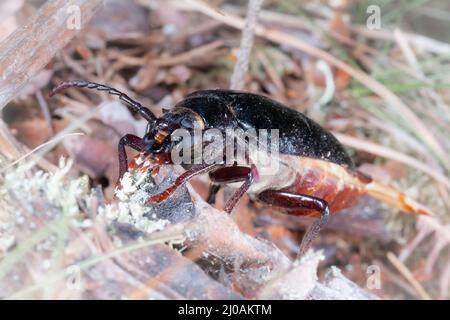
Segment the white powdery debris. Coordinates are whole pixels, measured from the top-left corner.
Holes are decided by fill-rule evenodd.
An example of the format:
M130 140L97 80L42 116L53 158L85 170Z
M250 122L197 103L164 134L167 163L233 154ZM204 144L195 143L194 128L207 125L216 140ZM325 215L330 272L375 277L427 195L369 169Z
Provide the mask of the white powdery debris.
M129 201L120 201L117 206L115 205L110 205L100 208L99 209L99 216L104 217L108 221L116 221L120 223L129 224L133 226L137 229L147 233L150 233L164 229L170 222L168 220L160 219L152 219L146 216L148 210L138 202L134 202L133 197L131 197Z
M100 214L109 220L132 225L139 230L150 233L164 229L170 222L169 220L161 219L157 219L149 215L149 208L145 205L149 195L145 190L150 178L148 171L135 170L133 173L127 172L125 173L120 182L120 186L116 189L116 195L119 201L117 206L108 206L100 210ZM140 158L136 158L136 165L147 164Z
M130 195L132 195L137 190L137 186L134 181L131 174L127 171L122 178L120 182L120 187L117 188L115 193L118 199L122 201L125 201L129 199Z
M72 165L72 161L67 161L62 157L59 162L58 170L51 174L40 171L36 172L30 177L26 169L19 168L10 172L5 175L3 183L1 187L3 193L11 192L16 198L21 199L24 206L28 206L39 199L44 199L51 206L59 209L60 213L69 216L75 216L79 213L78 200L81 196L88 194L88 181L86 176L78 179L68 179L66 176ZM16 210L11 212L17 217L21 213Z

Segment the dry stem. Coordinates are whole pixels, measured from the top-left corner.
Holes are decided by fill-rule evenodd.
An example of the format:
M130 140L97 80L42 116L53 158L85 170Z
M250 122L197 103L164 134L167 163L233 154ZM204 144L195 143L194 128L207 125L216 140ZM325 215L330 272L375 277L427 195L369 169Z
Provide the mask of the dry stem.
M246 19L244 28L242 32L240 47L237 55L237 59L230 82L230 88L234 90L242 90L244 86L245 76L248 70L249 64L249 60L255 32L255 29L257 22L258 15L263 2L263 0L250 0L248 6Z

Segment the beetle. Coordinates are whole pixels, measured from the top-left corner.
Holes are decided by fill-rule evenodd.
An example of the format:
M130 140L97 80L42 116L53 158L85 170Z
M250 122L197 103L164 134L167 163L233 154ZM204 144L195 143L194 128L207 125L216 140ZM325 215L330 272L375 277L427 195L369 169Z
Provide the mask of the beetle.
M300 255L304 254L328 220L330 215L355 204L360 195L367 194L409 213L428 214L427 209L407 197L393 188L374 180L357 170L353 161L344 148L332 134L308 117L265 96L246 92L219 89L196 91L192 93L158 118L150 110L117 89L102 84L81 80L64 81L50 92L51 96L63 90L73 87L94 89L118 96L133 111L141 115L148 122L147 133L141 138L130 133L121 138L118 146L120 179L127 170L128 165L125 147L130 147L152 158L154 162L162 165L172 163L170 153L174 145L170 135L179 128L190 130L195 126L205 129L217 129L221 131L240 128L271 129L279 129L279 141L280 165L276 174L264 175L256 163L251 163L247 166L205 163L184 165L186 171L177 178L174 183L161 193L150 197L151 202L158 203L167 199L182 185L197 175L209 173L211 184L207 201L213 205L217 193L222 185L233 183L242 183L226 203L224 211L230 214L242 195L247 193L250 198L282 209L284 213L293 215L317 217L305 234L299 248Z

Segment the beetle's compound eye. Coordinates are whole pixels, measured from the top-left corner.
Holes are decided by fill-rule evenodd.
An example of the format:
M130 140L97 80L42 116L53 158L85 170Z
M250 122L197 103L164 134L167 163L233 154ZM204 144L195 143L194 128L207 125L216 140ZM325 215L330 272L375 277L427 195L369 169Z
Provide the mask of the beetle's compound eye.
M144 150L146 153L151 154L157 153L166 152L170 144L170 137L168 137L168 133L164 130L159 130L155 132L153 131L144 135L142 142Z
M146 151L149 150L151 150L155 142L154 135L150 133L146 133L143 138L142 141L143 146Z

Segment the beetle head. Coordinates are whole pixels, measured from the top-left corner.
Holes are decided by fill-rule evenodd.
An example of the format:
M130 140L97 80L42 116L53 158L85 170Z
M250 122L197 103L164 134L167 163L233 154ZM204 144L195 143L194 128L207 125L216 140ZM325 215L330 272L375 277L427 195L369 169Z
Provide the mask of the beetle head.
M144 152L148 154L154 154L169 153L173 147L171 135L176 129L184 129L191 132L195 129L204 129L204 123L200 116L191 110L182 108L175 108L173 111L165 112L161 118L154 120L156 121L147 127L147 131L143 138L142 143Z
M170 152L170 141L171 143L170 135L177 127L176 123L169 122L161 118L157 119L154 125L148 125L147 131L142 140L142 145L145 153L150 154L154 154L165 153Z
M194 130L194 128L204 129L204 123L200 115L190 109L182 107L175 107L172 111L163 110L164 114L161 118L157 118L148 108L144 107L138 102L132 99L122 92L114 88L105 85L83 80L72 80L63 82L51 91L50 96L69 88L73 87L77 87L97 90L106 92L119 97L119 99L126 103L127 107L131 110L140 114L148 123L147 131L143 138L142 143L143 151L149 155L160 155L167 154L171 151L172 145L170 136L174 130L180 127L189 130Z

